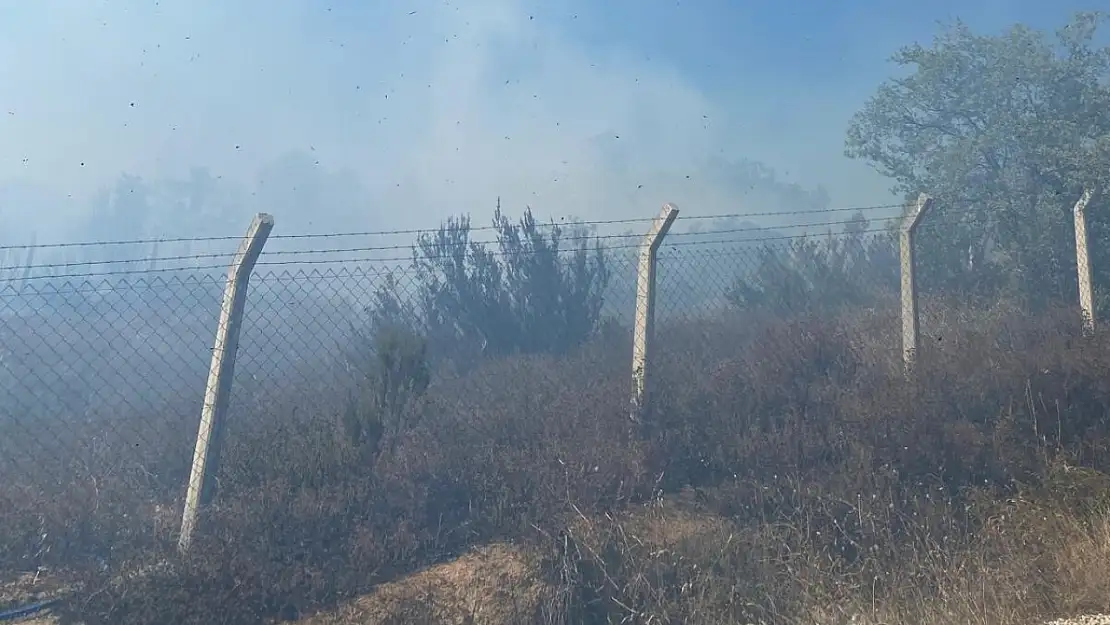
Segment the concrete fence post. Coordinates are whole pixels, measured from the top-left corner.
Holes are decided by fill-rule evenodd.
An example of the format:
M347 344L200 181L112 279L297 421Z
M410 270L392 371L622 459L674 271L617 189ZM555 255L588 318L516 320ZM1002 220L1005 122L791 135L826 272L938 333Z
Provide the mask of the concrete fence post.
M1096 320L1093 299L1093 293L1089 257L1085 210L1093 196L1093 190L1085 189L1073 208L1077 269L1079 300L1084 334L1089 336L1094 333Z
M657 255L658 249L679 213L678 208L668 202L653 220L640 245L637 273L637 286L635 302L632 365L632 389L630 418L637 423L642 421L646 407L646 399L650 381L654 336Z
M914 244L917 227L925 214L932 207L933 199L925 193L920 193L916 201L903 216L900 228L900 266L901 288L902 342L904 364L907 372L912 371L916 359L919 342L919 325L918 292L915 273L916 269Z
M211 501L215 493L215 482L223 438L224 422L233 381L235 360L250 276L274 224L273 216L260 212L254 219L229 267L224 294L213 346L209 375L206 387L190 476L187 487L178 546L181 553L189 552L200 509Z

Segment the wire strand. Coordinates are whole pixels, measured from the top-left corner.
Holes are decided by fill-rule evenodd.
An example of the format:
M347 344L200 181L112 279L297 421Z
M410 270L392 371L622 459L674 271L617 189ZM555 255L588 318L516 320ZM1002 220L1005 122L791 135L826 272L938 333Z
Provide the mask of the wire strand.
M64 262L60 263L44 263L19 266L19 270L52 269L121 265L139 263L155 263L171 261L183 261L228 258L234 255L229 253L208 253L201 254L135 258ZM735 234L747 232L777 231L801 228L812 228L849 225L856 221L855 219L777 226L748 226L707 231L669 233L667 238L693 236L707 236L721 234ZM380 246L363 246L343 248L326 248L302 250L285 250L263 251L264 257L289 256L301 256L322 254L361 253L379 251L394 251L415 249L418 243L409 243ZM599 241L633 239L640 239L644 235L640 233L628 233L624 234L594 235L577 235L561 238L561 242ZM902 217L875 217L868 222L891 222ZM483 246L497 244L497 240L482 240L472 242ZM799 234L791 234L787 236L802 236Z
M56 243L47 243L8 245L0 245L0 251L36 249L52 249L181 243L232 241L242 240L242 236L222 236L172 237ZM904 204L885 204L782 211L742 212L705 215L679 215L678 220L706 220L765 217L848 212L861 212L904 207ZM347 237L386 236L420 234L436 232L438 228L354 231L344 232L270 235L269 239L325 239ZM620 219L571 221L537 223L538 227L564 227L614 225L652 222L654 217ZM470 231L496 231L495 225L470 226Z
M807 233L760 237L664 242L662 248L674 248L698 246L753 245L794 240L804 240L845 238L851 236L891 233L890 228L870 228L853 233L843 232ZM83 278L101 278L113 276L160 274L182 272L204 272L216 270L227 271L229 266L221 264L114 270L110 271L0 278L0 284L32 281L55 280L69 280ZM398 256L388 257L377 256L373 257L312 259L302 260L259 260L255 266L327 265L334 264L383 263L412 262L413 256ZM620 245L602 246L603 251L639 249L640 243ZM501 258L509 254L498 250L491 250L490 255ZM576 253L579 248L558 250L558 254ZM725 233L711 231L700 233L687 233L703 236ZM442 257L421 257L425 260L435 260Z

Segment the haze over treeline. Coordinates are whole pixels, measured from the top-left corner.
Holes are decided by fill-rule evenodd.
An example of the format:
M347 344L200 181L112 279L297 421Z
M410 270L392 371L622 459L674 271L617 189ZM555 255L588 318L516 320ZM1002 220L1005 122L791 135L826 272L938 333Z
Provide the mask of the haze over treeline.
M1016 3L1006 10L965 9L967 20L920 24L908 6L899 19L860 16L861 4L803 42L783 43L766 32L746 43L769 52L756 64L734 41L709 64L692 62L692 53L728 34L756 32L752 16L764 15L763 31L784 20L772 7L753 6L747 14L723 7L638 11L619 3L603 11L569 3L558 9L518 0L407 9L305 3L109 2L92 5L60 0L21 10L0 32L0 77L6 85L0 122L0 240L17 243L239 234L257 210L275 214L281 233L433 227L449 217L468 214L484 224L498 204L513 220L529 207L537 220L650 217L662 201L677 201L686 215L767 212L779 217L682 224L678 229L723 230L759 225L796 235L824 207L897 203L923 189L937 196L937 208L923 232L923 263L939 285L1065 296L1072 290L1068 211L1084 187L1102 183L1107 141L1107 59L1096 16L1079 16L1068 25L1063 7L1049 13ZM616 11L654 33L667 24L699 27L665 45L617 26L606 42L597 38L599 24L613 25ZM1096 274L1101 278L1103 228L1096 198L1092 211ZM880 231L891 211L863 211L858 229ZM890 28L865 45L855 35L883 20ZM822 97L799 96L799 84L821 89ZM849 39L838 60L820 56ZM831 85L818 70L844 79ZM803 254L789 262L814 263Z
M859 6L798 41L785 42L776 27L804 33L791 9L774 6L643 6L622 1L604 6L574 0L553 4L516 0L402 5L353 3L111 0L97 3L56 0L12 8L0 28L0 223L0 240L14 243L239 233L253 211L274 212L283 232L432 227L450 214L491 210L497 197L514 214L530 204L541 217L622 218L648 216L664 201L678 201L689 214L795 210L802 205L889 204L886 181L841 155L844 124L889 68L883 59L897 43L930 35L932 26L905 6L900 17L858 19ZM995 30L1029 11L1015 3L1009 11L962 9ZM886 19L884 37L859 38Z

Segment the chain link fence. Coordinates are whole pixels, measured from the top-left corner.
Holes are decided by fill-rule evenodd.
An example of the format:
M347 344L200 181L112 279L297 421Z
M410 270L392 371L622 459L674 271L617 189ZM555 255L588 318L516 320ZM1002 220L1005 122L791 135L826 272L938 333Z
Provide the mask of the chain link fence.
M466 376L495 361L527 354L557 358L594 345L630 387L633 327L645 312L637 285L641 232L589 233L563 238L563 249L538 240L492 250L466 242L451 247L439 232L440 253L403 257L412 244L297 249L295 237L270 243L251 275L216 481L223 507L279 476L293 497L354 441L380 440L404 424L407 397L420 394L435 379L455 380L458 393L498 393L495 381L477 384ZM47 272L10 266L0 289L0 572L116 566L140 552L163 553L176 541L226 282L233 240L220 239L220 252L180 254L115 266L109 252L93 249L98 260L40 264ZM831 320L851 311L855 330L876 356L901 365L897 236L880 219L880 227L821 236L766 236L754 225L697 231L684 226L665 238L657 254L654 363L664 377L716 375L741 345L761 346L768 358L794 358L788 333L766 334L765 321L800 316ZM956 323L950 308L928 303L921 334L932 339ZM110 271L84 273L74 268L106 265Z

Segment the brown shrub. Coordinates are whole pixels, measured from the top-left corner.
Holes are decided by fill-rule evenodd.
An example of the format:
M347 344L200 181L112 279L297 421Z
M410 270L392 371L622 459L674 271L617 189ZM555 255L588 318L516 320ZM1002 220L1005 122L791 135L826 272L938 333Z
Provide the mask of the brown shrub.
M720 319L665 327L651 413L642 428L628 419L628 346L623 339L588 347L567 358L517 357L494 362L462 377L441 373L376 455L367 456L345 439L341 423L350 389L326 380L283 389L258 415L237 414L221 471L219 502L207 515L193 556L179 560L170 553L172 533L148 519L152 504L176 505L182 470L164 458L179 442L143 449L133 471L120 473L105 460L45 497L43 483L0 487L0 561L9 568L46 542L60 565L100 558L110 566L106 573L82 564L86 587L65 609L89 623L245 623L326 610L419 570L431 571L476 546L510 541L540 558L544 588L552 589L543 619L567 622L778 622L921 617L925 623L977 615L971 622L1001 622L1020 596L1025 615L1099 608L1102 587L1095 553L1105 548L1097 477L1107 472L1110 359L1106 335L1081 340L1073 314L1026 316L998 307L975 315L950 315L922 348L913 377L903 375L895 315L881 310L848 318ZM120 574L164 558L176 564L120 579ZM164 467L149 478L139 467ZM998 582L976 587L987 574Z

